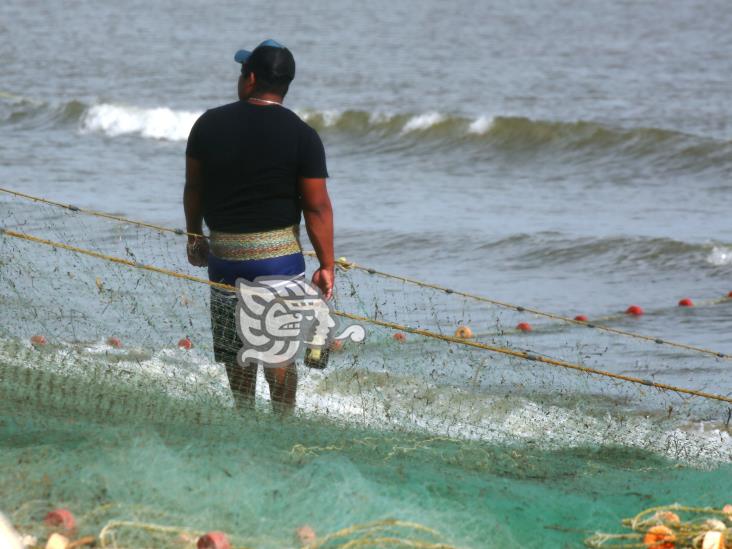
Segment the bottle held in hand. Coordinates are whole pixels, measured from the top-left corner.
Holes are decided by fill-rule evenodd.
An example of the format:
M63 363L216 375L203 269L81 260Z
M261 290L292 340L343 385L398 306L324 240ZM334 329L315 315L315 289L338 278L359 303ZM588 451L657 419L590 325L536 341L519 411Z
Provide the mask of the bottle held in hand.
M329 356L329 349L324 338L319 336L315 336L312 342L312 346L308 346L305 353L304 363L307 367L317 369L325 369L327 365Z

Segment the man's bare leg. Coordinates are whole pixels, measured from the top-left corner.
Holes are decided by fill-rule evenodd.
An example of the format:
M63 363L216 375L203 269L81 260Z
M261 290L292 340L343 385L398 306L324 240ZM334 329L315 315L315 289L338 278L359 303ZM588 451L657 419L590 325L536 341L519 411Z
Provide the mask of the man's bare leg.
M270 387L270 395L274 411L284 414L290 414L294 409L296 399L297 379L297 372L294 362L286 366L275 368L264 368L265 377Z
M258 364L249 364L242 366L237 363L232 364L226 363L225 366L231 389L237 409L242 410L253 410L255 402L255 392Z

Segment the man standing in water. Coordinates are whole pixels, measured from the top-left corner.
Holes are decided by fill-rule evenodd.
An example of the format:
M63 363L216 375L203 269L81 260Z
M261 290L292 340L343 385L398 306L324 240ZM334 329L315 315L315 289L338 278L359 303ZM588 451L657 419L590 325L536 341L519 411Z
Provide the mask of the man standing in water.
M238 84L239 101L206 111L194 124L187 143L184 206L188 232L202 236L204 219L210 231L209 240L189 235L187 251L189 262L196 266L208 266L209 280L233 285L239 277L251 281L260 276L303 277L305 268L299 237L301 212L304 216L307 231L321 265L311 278L327 299L331 296L334 280L333 228L332 209L326 186L327 171L324 149L318 133L282 104L295 73L295 61L290 51L274 40L266 40L251 52L242 49L234 55L241 68ZM237 407L253 408L258 364L237 364L237 354L242 345L236 330L236 293L211 288L211 314L215 359L224 363ZM295 405L297 374L294 362L280 367L264 367L274 409L289 412Z

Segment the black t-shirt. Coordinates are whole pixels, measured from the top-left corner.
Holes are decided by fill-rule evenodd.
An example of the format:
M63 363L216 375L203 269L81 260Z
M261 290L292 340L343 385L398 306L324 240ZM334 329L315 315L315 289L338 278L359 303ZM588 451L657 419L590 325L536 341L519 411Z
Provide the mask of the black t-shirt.
M318 133L291 111L281 106L258 106L245 101L240 101L206 111L194 124L188 140L186 155L201 161L203 173L203 213L205 222L210 229L225 232L256 232L283 228L300 223L301 211L297 186L297 177L316 178L328 177L323 145Z

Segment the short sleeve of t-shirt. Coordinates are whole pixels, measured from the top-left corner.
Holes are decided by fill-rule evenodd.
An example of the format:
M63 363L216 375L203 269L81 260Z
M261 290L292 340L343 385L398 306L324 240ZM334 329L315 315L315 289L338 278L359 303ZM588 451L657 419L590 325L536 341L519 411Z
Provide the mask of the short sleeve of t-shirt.
M328 176L324 147L321 139L315 130L307 126L303 132L298 161L298 176L308 178L327 178Z
M190 132L187 143L186 152L186 156L198 159L201 159L202 154L200 140L201 129L200 128L202 124L201 122L203 115L197 119Z

